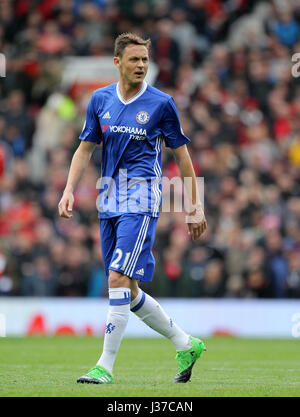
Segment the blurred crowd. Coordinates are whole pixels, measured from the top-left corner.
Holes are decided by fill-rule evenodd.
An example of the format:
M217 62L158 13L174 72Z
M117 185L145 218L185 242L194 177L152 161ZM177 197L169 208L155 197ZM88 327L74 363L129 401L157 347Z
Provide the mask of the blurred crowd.
M180 114L183 131L191 140L189 147L197 176L205 179L205 209L209 228L199 242L192 242L188 236L184 213L161 213L154 248L156 267L154 280L146 289L155 296L191 297L300 298L300 79L293 69L292 55L300 51L300 5L298 1L196 0L13 0L2 0L0 7L0 49L6 59L6 76L0 79L0 295L49 296L106 296L107 290L100 249L100 240L96 206L96 183L99 176L101 160L101 147L97 147L90 164L75 193L74 215L72 220L58 218L57 205L63 192L72 155L79 143L78 137L83 125L89 96L75 96L61 87L61 58L65 56L111 56L115 37L124 31L133 31L152 41L152 59L159 69L155 85L174 97ZM180 175L170 150L166 147L163 152L163 175L170 178Z

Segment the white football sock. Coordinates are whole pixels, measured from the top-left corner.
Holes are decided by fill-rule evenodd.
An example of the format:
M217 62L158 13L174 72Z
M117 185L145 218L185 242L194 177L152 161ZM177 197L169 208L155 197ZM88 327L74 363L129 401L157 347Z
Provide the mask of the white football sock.
M131 311L135 313L143 322L156 331L170 340L177 350L184 350L188 349L192 346L192 342L189 336L178 326L170 318L164 311L157 301L140 289L137 296L131 303L130 306Z
M109 308L106 323L106 328L103 347L103 352L96 365L100 365L112 375L113 366L123 335L128 322L130 311L131 290L127 288L109 288Z

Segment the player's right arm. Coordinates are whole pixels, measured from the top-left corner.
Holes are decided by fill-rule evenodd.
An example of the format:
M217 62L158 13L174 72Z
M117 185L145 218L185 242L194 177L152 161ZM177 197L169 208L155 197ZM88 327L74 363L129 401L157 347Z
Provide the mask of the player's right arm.
M59 215L68 219L72 217L72 212L74 201L73 192L81 177L85 169L88 164L96 145L101 143L102 138L102 134L97 113L101 105L99 101L99 95L94 93L88 105L86 116L86 120L79 138L81 142L73 156L69 172L66 186L62 197L58 205Z
M79 181L88 164L92 154L96 146L96 143L87 141L81 141L80 145L74 153L69 171L67 182L63 195L58 205L58 209L60 217L68 218L72 218L72 212L74 201L74 197L73 192Z

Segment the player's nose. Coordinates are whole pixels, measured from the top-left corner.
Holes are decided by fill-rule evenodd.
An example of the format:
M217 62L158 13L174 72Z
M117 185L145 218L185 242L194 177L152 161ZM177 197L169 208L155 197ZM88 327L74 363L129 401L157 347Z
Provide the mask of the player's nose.
M142 59L138 61L138 67L140 68L144 68L145 64L144 66L144 63Z

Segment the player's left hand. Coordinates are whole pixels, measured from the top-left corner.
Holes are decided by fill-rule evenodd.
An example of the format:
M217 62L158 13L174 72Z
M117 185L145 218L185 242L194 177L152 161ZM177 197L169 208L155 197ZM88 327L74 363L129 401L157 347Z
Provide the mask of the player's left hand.
M205 218L201 223L189 223L188 225L189 233L194 241L200 238L200 236L204 233L205 229L206 231L207 225Z
M191 235L192 239L194 241L200 238L201 235L203 234L207 227L207 224L206 219L204 213L202 209L197 209L191 214L190 214L186 217L186 221L188 225L189 235Z

